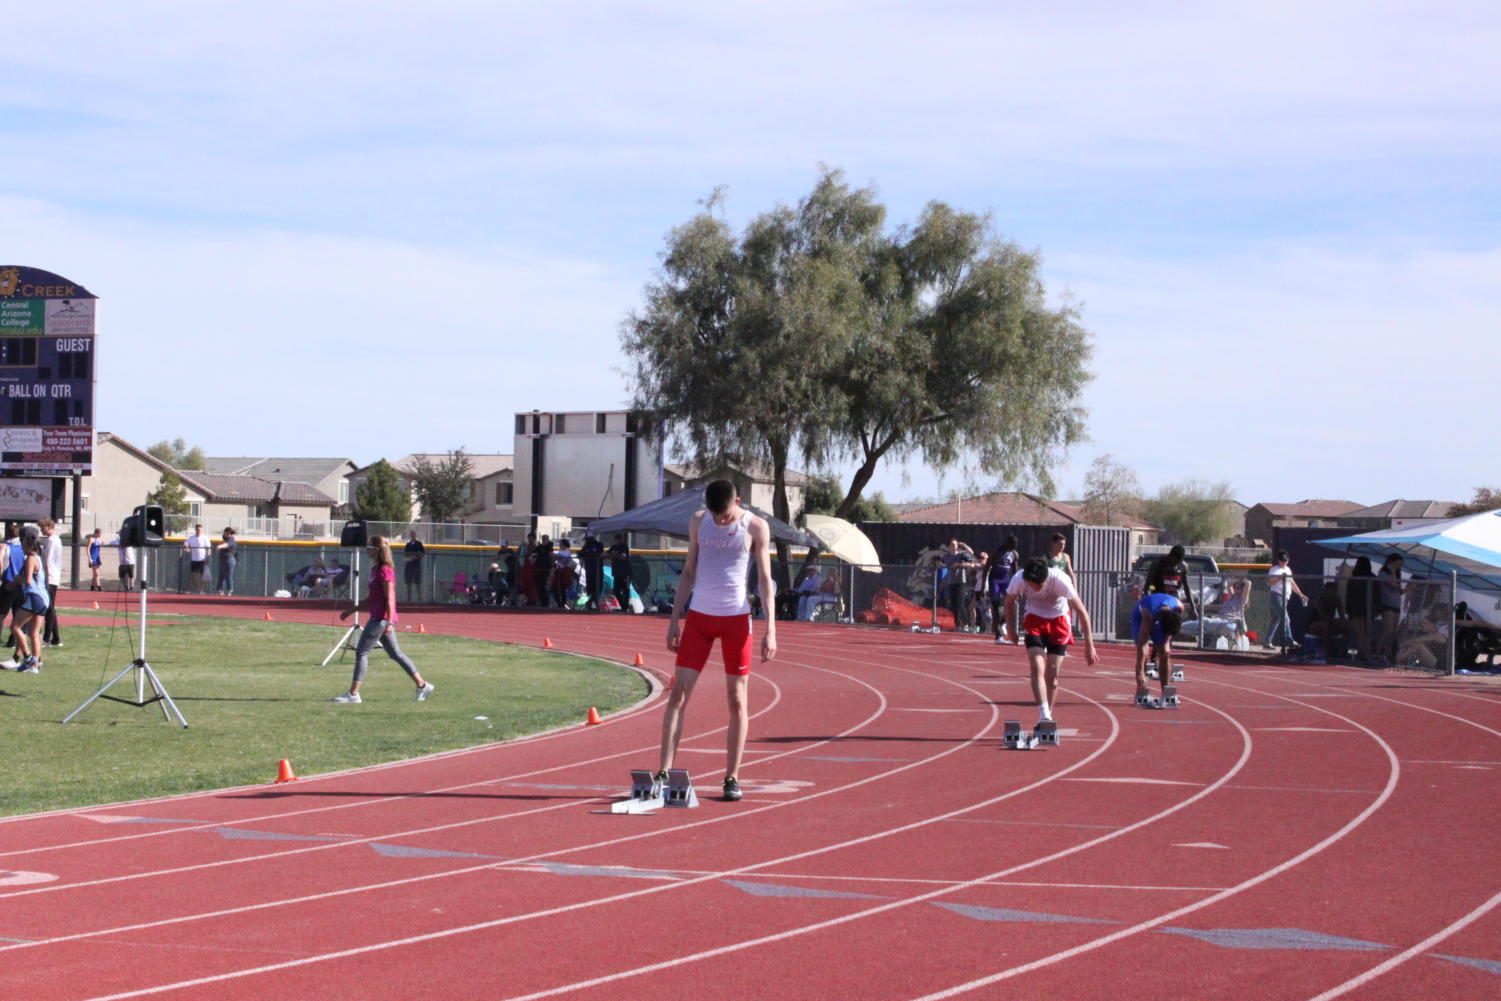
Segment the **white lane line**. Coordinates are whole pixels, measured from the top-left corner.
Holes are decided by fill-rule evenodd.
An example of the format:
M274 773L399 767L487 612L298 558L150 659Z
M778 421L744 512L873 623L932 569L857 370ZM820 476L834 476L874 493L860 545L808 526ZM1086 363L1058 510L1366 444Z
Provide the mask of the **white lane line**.
M218 982L393 948L511 924L639 897L736 875L755 872L767 868L884 838L929 824L970 810L979 809L1044 786L1069 772L1088 764L1107 750L1119 732L1119 725L1111 718L1112 738L1093 752L1062 771L1040 779L991 799L964 807L942 816L929 818L796 854L678 882L653 886L553 908L435 932L403 939L375 943L337 952L306 957L299 960L219 974L175 983L160 985L93 999L88 1001L114 1001ZM969 747L994 728L999 717L993 711L990 720L975 736L952 747L936 753L929 758L910 763L878 775L788 801L671 829L675 832L793 805L830 795L924 765ZM560 854L570 854L592 848L632 841L666 832L659 831L628 836L590 845L561 850L533 857L540 858ZM417 882L463 872L497 868L501 865L530 861L529 857L452 872L397 881L387 885ZM285 901L277 903L228 909L225 913L240 913L297 901ZM352 891L340 890L311 896L305 899L324 899ZM928 677L937 677L919 671L897 668L888 668L905 673ZM148 925L175 923L180 919L169 919ZM960 682L948 681L957 687L973 692ZM975 885L980 881L970 881L960 886ZM946 888L934 894L950 892Z

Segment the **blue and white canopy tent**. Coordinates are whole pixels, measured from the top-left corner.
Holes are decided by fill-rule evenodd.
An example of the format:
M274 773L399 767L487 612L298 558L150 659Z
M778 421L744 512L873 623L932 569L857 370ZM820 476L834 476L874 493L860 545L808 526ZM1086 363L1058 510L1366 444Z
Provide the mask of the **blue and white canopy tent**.
M1484 596L1488 601L1470 603L1474 613L1488 619L1494 618L1496 601L1501 598L1501 511L1491 511L1412 527L1394 528L1356 535L1318 540L1319 545L1353 555L1363 555L1379 559L1394 553L1404 556L1404 568L1407 572L1429 577L1453 578L1459 591Z
M592 523L589 528L599 534L630 531L651 532L686 538L689 533L689 524L694 513L704 507L703 490L685 490ZM808 534L777 519L749 504L742 502L741 506L766 520L770 528L773 540L781 540L793 545L810 546L818 545L818 541Z

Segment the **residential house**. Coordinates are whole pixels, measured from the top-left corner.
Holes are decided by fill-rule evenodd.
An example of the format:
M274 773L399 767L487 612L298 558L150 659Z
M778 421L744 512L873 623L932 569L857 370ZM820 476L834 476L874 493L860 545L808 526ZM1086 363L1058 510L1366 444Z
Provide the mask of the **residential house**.
M1307 499L1294 503L1258 503L1247 510L1245 518L1245 534L1255 546L1271 545L1274 527L1294 528L1337 527L1342 524L1341 518L1360 509L1364 506L1349 500Z
M252 476L270 481L303 483L311 486L322 494L334 499L337 504L345 504L350 500L348 476L358 468L355 462L350 458L211 457L204 459L204 472L212 474Z
M750 463L737 466L723 466L700 474L692 464L668 464L663 466L663 497L685 489L701 489L708 483L718 479L727 479L734 483L742 500L768 513L773 513L774 482L772 468L759 464ZM808 475L800 471L787 469L784 476L790 515L795 518L802 509L805 489L808 483Z
M1395 499L1380 504L1352 511L1339 518L1339 525L1360 532L1364 532L1419 525L1447 519L1449 510L1459 502L1451 501L1421 500L1414 501Z
M496 453L466 453L471 463L471 476L465 508L458 515L459 523L477 525L520 525L525 523L525 515L517 512L513 487L514 462L512 455ZM412 476L416 463L420 460L436 463L447 458L447 453L413 453L391 462L401 486L412 499L412 521L424 521L420 505L417 501ZM368 479L375 462L350 471L347 478L350 504L354 503L359 489Z
M122 520L160 486L164 473L174 471L182 484L189 510L168 527L180 531L183 523L203 523L206 529L217 534L226 526L248 535L321 537L329 535L333 498L306 482L240 474L221 474L195 470L172 470L168 464L115 434L100 431L96 436L94 472L81 480L82 531L87 535L95 526L114 533ZM65 498L65 511L71 511L71 496Z

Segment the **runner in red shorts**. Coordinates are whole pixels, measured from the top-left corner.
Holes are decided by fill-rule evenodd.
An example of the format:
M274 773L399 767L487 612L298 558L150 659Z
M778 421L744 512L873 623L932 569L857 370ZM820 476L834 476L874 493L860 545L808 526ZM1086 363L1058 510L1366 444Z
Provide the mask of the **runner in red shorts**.
M1056 569L1050 569L1042 559L1030 559L1009 584L1004 608L1009 636L1013 643L1017 640L1012 609L1019 600L1024 600L1026 613L1021 624L1031 670L1032 690L1039 709L1039 722L1052 721L1051 707L1055 704L1058 682L1058 670L1073 638L1069 610L1079 617L1084 639L1086 663L1093 666L1097 661L1089 615L1068 577Z
M675 680L667 701L662 730L660 781L672 766L681 737L685 707L718 638L726 675L729 716L726 772L722 797L733 802L742 798L738 777L748 729L747 688L752 656L752 628L747 583L750 560L755 559L762 608L775 609L769 554L770 529L765 521L741 507L732 482L718 479L705 489L706 510L696 512L690 523L689 552L679 579L667 636L667 648L677 652ZM764 663L776 654L775 619L768 615L760 652Z

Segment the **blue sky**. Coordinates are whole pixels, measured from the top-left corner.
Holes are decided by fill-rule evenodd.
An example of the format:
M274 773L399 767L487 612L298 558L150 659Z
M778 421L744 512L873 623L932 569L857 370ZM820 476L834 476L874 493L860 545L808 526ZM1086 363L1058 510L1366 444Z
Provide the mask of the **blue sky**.
M894 224L911 220L930 198L992 213L1002 235L1041 251L1051 291L1080 300L1097 348L1088 406L1092 438L1058 468L1062 493L1075 492L1092 458L1105 451L1133 468L1147 490L1188 477L1229 481L1245 502L1310 497L1467 499L1474 486L1501 483L1496 377L1501 368L1501 9L1486 2L1392 3L878 3L264 3L252 6L164 1L78 4L48 44L9 45L0 57L0 140L6 149L1 263L44 267L100 295L97 425L143 444L179 435L215 454L337 454L365 462L418 450L509 451L509 415L515 410L617 408L629 399L617 327L652 275L666 233L721 184L734 222L806 193L822 162L879 188ZM965 468L944 471L886 468L874 484L894 499L995 484Z

